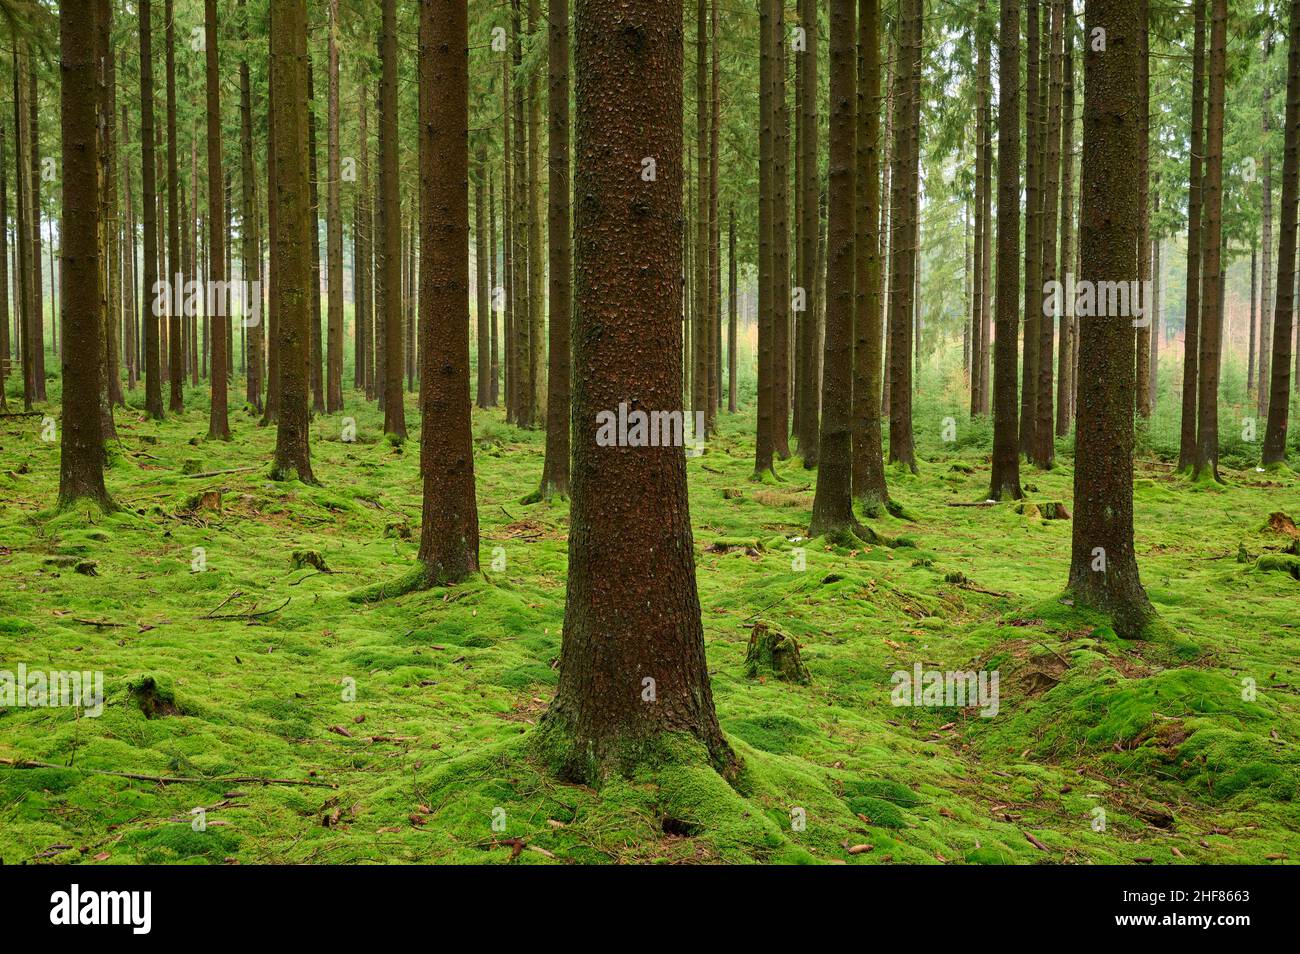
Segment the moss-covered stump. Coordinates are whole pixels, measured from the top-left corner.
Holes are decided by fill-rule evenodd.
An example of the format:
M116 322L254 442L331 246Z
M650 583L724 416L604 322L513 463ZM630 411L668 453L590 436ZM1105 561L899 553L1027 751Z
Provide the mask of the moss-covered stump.
M745 671L747 678L757 678L769 675L781 681L805 684L810 681L809 673L802 659L797 641L791 637L770 629L765 623L756 622L753 627L746 654Z
M1300 557L1293 556L1288 554L1264 554L1257 559L1255 566L1256 570L1286 573L1300 581Z
M1071 520L1071 514L1067 507L1061 501L1053 501L1042 504L1040 508L1043 518L1049 520Z
M292 565L294 570L311 567L323 573L331 572L324 558L320 552L313 550L297 550L292 553Z
M128 691L132 700L148 719L153 719L180 714L182 710L177 705L172 688L165 680L160 680L150 675L141 677L128 683Z

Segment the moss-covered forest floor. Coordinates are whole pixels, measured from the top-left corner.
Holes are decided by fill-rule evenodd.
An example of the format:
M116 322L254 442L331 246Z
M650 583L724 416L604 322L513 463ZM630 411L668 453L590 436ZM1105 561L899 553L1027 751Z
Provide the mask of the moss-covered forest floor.
M670 765L595 790L551 780L528 755L527 736L555 690L565 590L567 504L522 504L541 474L544 436L502 425L499 412L474 412L484 577L462 587L358 605L348 595L411 568L419 535L418 444L384 441L379 414L350 393L357 442L341 442L342 414L313 423L315 487L266 478L275 434L234 404L232 444L207 443L204 397L196 390L191 411L159 424L119 411L120 447L107 481L122 511L54 513L59 445L40 440L40 417L0 420L0 670L102 670L107 702L99 719L65 708L0 707L0 861L14 863L674 862L813 861L860 863L1281 863L1300 859L1300 581L1253 562L1290 542L1264 526L1275 510L1300 519L1300 480L1266 474L1227 454L1224 487L1192 487L1145 448L1136 484L1137 544L1144 582L1161 618L1146 641L1126 641L1062 601L1072 524L981 502L988 487L988 429L957 414L958 440L941 443L941 408L918 408L921 475L890 474L906 515L871 522L902 546L835 550L804 541L815 476L794 459L778 465L781 482L751 482L753 415L722 416L719 436L687 466L709 663L721 725L747 767L734 787L704 766ZM893 707L891 674L918 663L926 670L999 670L1000 710ZM812 679L806 686L744 677L748 629L757 619L798 639ZM1070 446L1053 472L1023 471L1030 502L1073 505ZM230 780L239 776L322 782L329 787ZM197 779L169 785L104 772Z

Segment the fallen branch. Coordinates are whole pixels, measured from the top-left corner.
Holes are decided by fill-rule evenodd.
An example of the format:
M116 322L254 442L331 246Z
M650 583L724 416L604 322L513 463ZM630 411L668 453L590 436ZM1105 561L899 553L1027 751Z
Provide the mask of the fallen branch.
M285 599L283 603L273 608L257 612L246 612L233 614L209 615L207 618L218 620L225 619L249 619L263 617L274 613L284 608L290 602L291 597Z
M72 768L31 760L0 759L0 764L16 769L58 769L165 784L207 784L219 782L224 783L258 783L268 785L298 785L314 787L337 788L336 784L321 780L273 778L256 776L215 776L210 778L154 775L83 768Z
M222 475L253 471L259 469L258 465L238 468L209 471L191 474L186 474L182 476L192 479L196 479Z
M1003 501L989 501L970 502L947 502L945 506L952 507L965 507L984 508L997 506Z
M89 625L104 628L122 628L126 625L105 620L96 620L73 617L71 621L85 625Z
M242 591L235 591L205 615L205 618L213 618L213 614L214 614L236 598L244 594Z

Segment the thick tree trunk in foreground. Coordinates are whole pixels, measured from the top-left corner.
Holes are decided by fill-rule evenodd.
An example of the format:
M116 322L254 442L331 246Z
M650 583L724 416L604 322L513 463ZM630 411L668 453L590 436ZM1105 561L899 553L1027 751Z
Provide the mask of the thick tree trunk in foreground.
M854 0L830 0L829 201L827 301L823 392L820 428L820 457L809 537L850 532L858 525L853 512L853 370L855 281L855 177L858 92L856 78L856 22ZM869 45L878 42L874 35L867 37ZM814 87L806 95L817 95Z
M1225 112L1226 0L1212 0L1211 50L1206 140L1207 162L1203 186L1204 212L1204 279L1198 372L1197 449L1193 474L1194 480L1206 476L1218 480L1218 407L1225 280L1222 261L1223 217L1223 151Z
M653 758L673 736L698 739L715 768L730 771L736 764L717 723L706 665L682 446L618 447L598 443L597 415L630 401L648 411L671 411L681 407L682 357L681 330L682 74L681 0L578 0L576 11L576 194L583 197L577 209L573 495L568 584L559 687L541 728L543 749L561 776L590 783ZM660 156L657 178L649 183L634 173L645 156Z
M59 18L61 68L62 188L62 324L64 332L59 508L67 508L86 498L105 510L113 509L103 479L104 452L99 409L103 319L99 298L100 286L98 168L99 163L96 106L96 37L98 18L93 4L79 10L63 5Z
M1194 0L1194 45L1191 88L1192 104L1188 217L1184 360L1181 402L1182 412L1178 470L1191 472L1196 457L1199 347L1199 337L1201 318L1202 219L1203 199L1202 165L1204 154L1204 134L1205 0Z
M205 0L206 61L207 71L207 132L208 214L210 263L208 276L217 288L222 288L226 279L226 216L223 203L222 137L220 107L220 81L218 49L216 0ZM230 440L230 431L227 416L228 372L229 364L227 324L230 320L227 301L217 302L216 313L212 316L211 379L211 404L208 439Z
M1080 323L1079 356L1079 395L1074 484L1075 509L1069 587L1077 604L1108 613L1121 636L1137 636L1153 612L1140 581L1133 540L1133 429L1135 336L1130 315L1087 318ZM1139 184L1133 173L1139 148L1140 95L1134 79L1138 71L1140 22L1133 0L1087 0L1085 17L1089 35L1098 27L1106 31L1106 50L1085 47L1084 154L1081 181L1083 204L1080 223L1081 281L1131 281L1138 268Z
M384 322L384 433L403 438L407 436L403 396L404 348L402 322L400 211L398 167L396 0L383 0L381 44L381 92L382 108L379 121L382 131L379 162L379 187L384 227L377 235L377 250L380 254L383 293L382 310L376 317Z
M883 335L881 229L881 171L880 0L859 0L856 108L856 166L859 178L855 183L855 276L853 376L852 493L868 515L873 515L889 501L884 469L881 397Z
M572 234L570 229L569 40L568 0L550 0L548 15L548 158L549 180L548 203L549 275L549 361L545 460L539 493L544 500L554 496L568 498L570 483L570 434L571 370L570 328L572 307Z
M1295 287L1295 274L1297 230L1297 202L1300 197L1300 0L1291 0L1287 84L1285 143L1277 289L1274 317L1268 415L1262 461L1265 466L1284 464L1286 457L1286 444L1291 383L1291 343L1294 315L1291 289ZM1261 391L1265 385L1261 376Z
M1017 328L1019 316L1019 220L1011 211L1019 209L1020 182L1019 87L1019 10L1019 0L1002 0L999 46L999 115L997 252L993 398L994 408L994 442L989 499L999 500L1007 496L1018 500L1022 495L1019 473L1016 390Z
M420 554L430 584L455 584L477 572L479 536L473 462L473 442L469 393L468 156L468 95L469 85L467 8L463 0L421 0L419 75L421 227L422 234L419 273L421 373L421 471L424 478Z
M279 370L278 427L272 477L279 480L298 479L306 483L315 483L310 460L309 430L311 266L311 239L312 213L309 184L307 114L307 17L304 0L276 0L271 9L270 56L271 78L271 122L274 129L274 181L277 210L274 240L277 250L275 299L271 305L277 320Z

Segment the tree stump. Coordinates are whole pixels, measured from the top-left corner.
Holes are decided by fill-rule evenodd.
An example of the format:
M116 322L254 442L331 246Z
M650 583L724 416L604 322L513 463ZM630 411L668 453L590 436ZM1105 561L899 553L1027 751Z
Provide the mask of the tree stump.
M753 679L767 674L782 681L805 684L810 681L808 670L802 660L798 644L792 637L772 630L765 623L756 622L753 627L746 654L745 667L746 676Z

